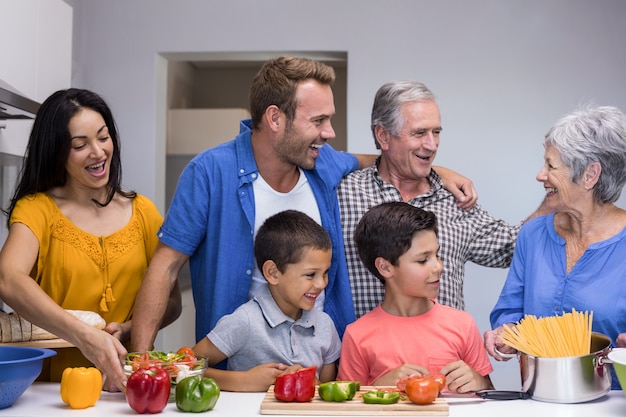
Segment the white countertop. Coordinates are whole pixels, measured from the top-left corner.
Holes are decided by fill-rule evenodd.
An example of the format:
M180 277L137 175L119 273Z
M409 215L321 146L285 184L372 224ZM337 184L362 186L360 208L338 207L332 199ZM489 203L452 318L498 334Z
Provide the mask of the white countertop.
M517 400L507 401L452 398L448 399L450 416L481 417L515 417L542 416L561 417L618 416L622 417L626 415L626 398L621 391L611 391L607 396L591 402L576 404L557 404L541 402L533 400ZM123 415L127 416L138 415L130 407L121 393L103 393L94 407L82 410L72 410L61 401L58 383L34 383L12 407L0 410L0 417L9 416L65 416L100 416ZM258 416L264 393L240 393L222 392L215 408L207 414L184 413L188 415L206 415L207 417ZM169 403L161 415L172 415L181 416L174 403Z

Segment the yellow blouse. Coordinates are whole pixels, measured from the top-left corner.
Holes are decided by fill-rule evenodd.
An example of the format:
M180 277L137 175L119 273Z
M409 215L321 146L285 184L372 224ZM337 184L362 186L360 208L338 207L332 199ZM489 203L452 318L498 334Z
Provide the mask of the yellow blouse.
M133 200L133 211L129 224L109 236L96 236L85 232L74 225L58 208L53 199L44 193L38 193L18 200L10 220L11 224L18 222L27 226L36 236L40 244L37 262L30 275L52 299L65 309L97 311L106 321L124 323L132 317L134 302L145 272L158 242L157 233L163 219L154 204L146 197L139 195ZM79 366L72 362L63 366Z

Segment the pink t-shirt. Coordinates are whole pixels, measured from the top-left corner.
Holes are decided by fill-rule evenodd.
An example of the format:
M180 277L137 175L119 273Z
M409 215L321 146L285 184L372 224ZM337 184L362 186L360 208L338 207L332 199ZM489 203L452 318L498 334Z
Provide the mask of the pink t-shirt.
M483 376L488 375L493 369L483 345L482 337L475 322L470 314L435 302L434 306L426 313L411 317L394 316L385 312L380 305L347 327L342 343L342 349L337 379L359 381L365 385L370 385L381 376L403 364L410 363L426 367L432 375L440 372L443 366L455 361L462 360Z

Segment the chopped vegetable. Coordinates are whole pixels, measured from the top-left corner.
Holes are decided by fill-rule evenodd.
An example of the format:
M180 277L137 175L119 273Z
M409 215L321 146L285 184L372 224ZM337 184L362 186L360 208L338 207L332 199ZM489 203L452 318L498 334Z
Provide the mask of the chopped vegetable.
M126 356L126 363L133 372L139 369L146 369L154 366L155 367L164 369L171 375L171 383L175 384L180 380L190 375L191 371L204 368L204 359L196 357L192 349L188 347L182 347L175 353L171 352L167 353L158 351L147 351L143 353L128 353ZM179 378L179 373L183 374Z
M188 362L192 362L196 360L195 352L189 347L181 347L177 352L178 355L183 355L183 357L181 361Z
M363 394L363 401L368 404L394 404L398 402L400 398L399 392L384 390L372 390Z
M316 366L300 369L295 372L279 375L275 381L274 392L275 398L281 401L290 402L296 401L299 402L307 402L312 400L315 394L316 372Z
M438 384L440 393L443 390L446 384L446 377L441 374L433 374L431 375L413 375L399 380L396 385L398 389L402 392L406 392L406 387L409 381L414 379L431 378L435 380Z
M148 368L151 366L159 366L161 367L183 362L192 367L198 362L197 358L191 349L192 348L181 348L178 352L174 353L172 352L168 353L157 351L147 351L143 353L127 353L126 358L127 362L130 362L134 371L140 368Z
M318 390L319 396L325 401L344 402L342 401L352 400L360 387L360 383L353 381L333 381L320 384Z

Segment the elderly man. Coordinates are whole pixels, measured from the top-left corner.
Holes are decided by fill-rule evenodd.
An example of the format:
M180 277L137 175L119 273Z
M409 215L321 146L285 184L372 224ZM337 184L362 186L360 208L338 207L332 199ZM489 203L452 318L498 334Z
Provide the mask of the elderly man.
M353 172L342 180L338 192L348 270L357 318L379 305L383 297L384 289L380 281L373 276L361 262L353 237L354 231L359 220L368 209L383 202L403 201L437 214L441 258L444 265L438 301L443 304L464 310L463 285L465 262L470 261L483 266L504 268L509 266L513 254L515 243L521 224L511 225L492 216L477 205L469 210L460 207L452 194L446 190L440 177L432 168L437 151L442 128L439 109L432 92L422 83L411 81L397 81L384 84L377 92L372 111L372 130L377 148L381 149L381 155L375 164L365 169ZM540 208L531 217L538 215Z

